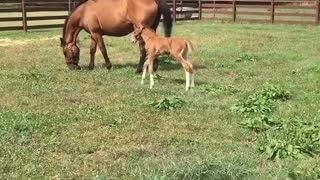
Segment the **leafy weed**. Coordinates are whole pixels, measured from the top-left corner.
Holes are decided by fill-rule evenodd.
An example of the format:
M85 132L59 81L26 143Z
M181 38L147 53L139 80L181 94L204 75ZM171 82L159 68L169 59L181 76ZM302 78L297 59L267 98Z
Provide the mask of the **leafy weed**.
M161 110L172 110L180 108L186 103L182 98L178 97L174 97L170 98L166 98L159 100L153 101L147 104L150 106L154 108L154 109Z

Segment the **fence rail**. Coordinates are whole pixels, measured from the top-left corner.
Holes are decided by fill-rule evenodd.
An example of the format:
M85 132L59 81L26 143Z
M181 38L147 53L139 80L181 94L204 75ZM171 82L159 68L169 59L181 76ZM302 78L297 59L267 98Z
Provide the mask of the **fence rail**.
M320 0L167 0L168 5L172 8L173 18L174 21L190 20L201 20L199 19L226 21L231 22L250 22L271 23L280 24L278 23L295 24L310 24L319 25L320 17ZM80 0L0 0L0 31L15 30L22 30L27 31L31 29L54 28L63 26L63 21ZM50 21L58 21L54 23Z

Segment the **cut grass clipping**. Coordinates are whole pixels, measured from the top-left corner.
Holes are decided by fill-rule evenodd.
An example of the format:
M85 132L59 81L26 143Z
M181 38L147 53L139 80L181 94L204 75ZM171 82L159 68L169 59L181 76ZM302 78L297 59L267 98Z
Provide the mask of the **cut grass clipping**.
M269 85L260 90L239 100L232 108L234 110L243 114L246 119L241 125L252 130L257 133L263 132L264 137L260 141L259 150L267 155L268 159L280 159L289 157L298 158L309 156L313 157L320 152L320 124L308 123L301 119L290 119L286 120L280 119L273 119L272 114L276 107L276 100L287 101L291 98L290 92L278 86L273 85Z
M257 59L257 56L248 54L244 54L240 55L235 61L238 62L253 62L257 61L258 57Z

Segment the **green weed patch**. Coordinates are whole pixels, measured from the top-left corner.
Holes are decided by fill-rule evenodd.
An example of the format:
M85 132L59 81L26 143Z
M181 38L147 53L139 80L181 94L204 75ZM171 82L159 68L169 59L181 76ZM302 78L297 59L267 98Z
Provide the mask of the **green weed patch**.
M171 98L166 98L159 100L153 101L147 104L151 107L157 110L172 110L180 108L186 103L182 98L178 97L169 97Z

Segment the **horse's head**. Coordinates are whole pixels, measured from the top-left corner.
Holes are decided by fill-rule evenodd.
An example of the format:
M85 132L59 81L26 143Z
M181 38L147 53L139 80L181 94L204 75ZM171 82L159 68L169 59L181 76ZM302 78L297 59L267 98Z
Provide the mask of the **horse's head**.
M62 38L60 38L61 44L61 46L63 50L63 54L64 54L67 65L71 70L77 70L81 69L79 65L78 66L79 60L80 50L76 44L74 43L65 43L64 39Z

